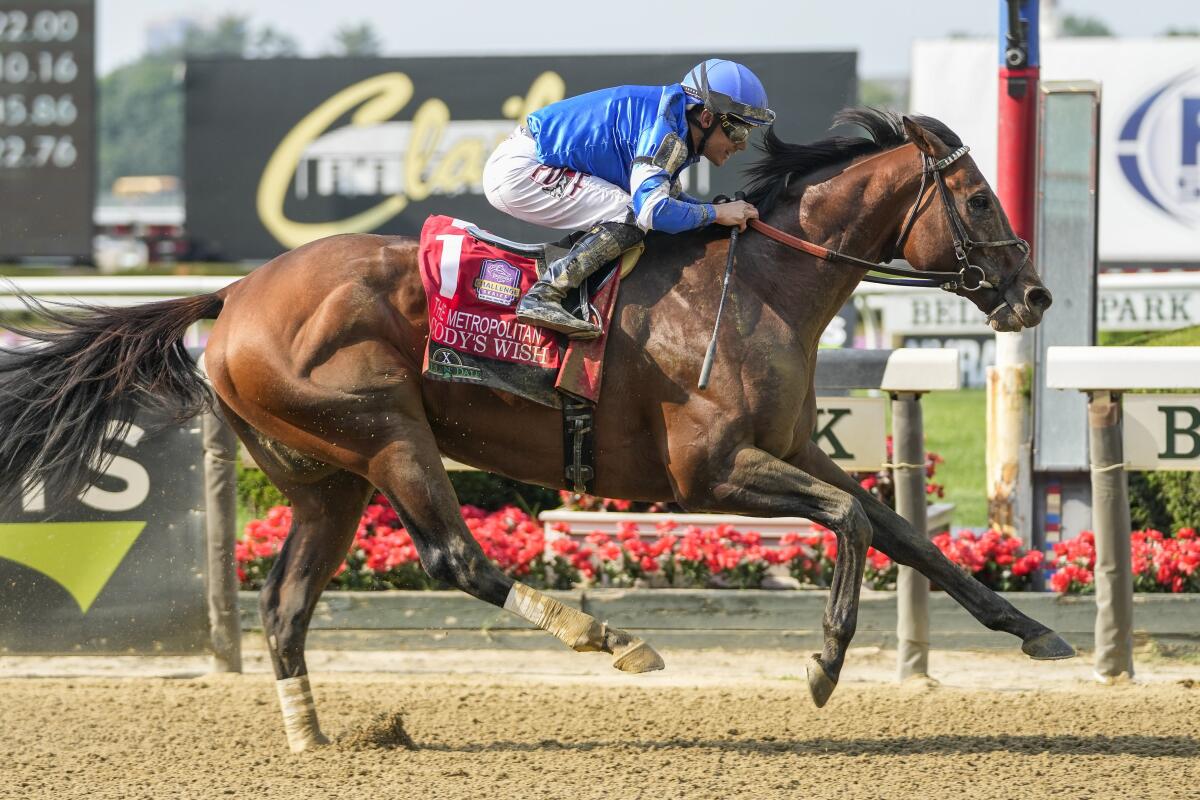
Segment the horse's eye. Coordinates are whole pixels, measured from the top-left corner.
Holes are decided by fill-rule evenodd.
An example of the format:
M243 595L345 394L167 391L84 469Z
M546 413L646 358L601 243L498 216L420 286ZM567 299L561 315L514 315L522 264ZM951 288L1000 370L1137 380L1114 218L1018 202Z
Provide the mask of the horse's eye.
M985 195L980 194L970 197L967 202L969 209L973 211L986 211L990 206L990 199Z

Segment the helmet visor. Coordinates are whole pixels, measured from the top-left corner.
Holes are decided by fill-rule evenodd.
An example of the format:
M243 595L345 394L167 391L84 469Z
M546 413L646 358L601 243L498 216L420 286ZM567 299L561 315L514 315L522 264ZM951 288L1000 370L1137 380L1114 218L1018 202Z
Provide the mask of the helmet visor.
M718 92L710 92L711 102L719 106L719 111L726 115L736 117L740 122L753 126L769 125L774 123L776 116L774 111L768 108L760 108L746 105Z

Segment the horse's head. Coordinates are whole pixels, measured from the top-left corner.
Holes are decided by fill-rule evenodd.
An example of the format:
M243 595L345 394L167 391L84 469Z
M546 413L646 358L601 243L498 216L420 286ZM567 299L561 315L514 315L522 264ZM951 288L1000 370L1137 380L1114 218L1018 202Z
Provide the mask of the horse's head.
M999 331L1015 331L1037 325L1052 302L1052 295L1039 278L1027 244L1015 235L1002 206L978 167L956 140L948 144L927 122L904 117L903 124L908 138L921 152L925 171L920 191L903 224L898 244L904 258L916 269L955 271L963 270L965 281L955 292L969 299L987 315L992 329Z

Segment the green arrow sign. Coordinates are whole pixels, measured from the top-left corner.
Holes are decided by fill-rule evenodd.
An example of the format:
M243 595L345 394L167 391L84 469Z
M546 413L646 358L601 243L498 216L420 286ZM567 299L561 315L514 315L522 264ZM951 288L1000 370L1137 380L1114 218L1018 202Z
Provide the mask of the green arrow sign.
M145 521L126 522L18 523L0 525L0 558L8 559L48 576L67 590L85 614L145 527Z

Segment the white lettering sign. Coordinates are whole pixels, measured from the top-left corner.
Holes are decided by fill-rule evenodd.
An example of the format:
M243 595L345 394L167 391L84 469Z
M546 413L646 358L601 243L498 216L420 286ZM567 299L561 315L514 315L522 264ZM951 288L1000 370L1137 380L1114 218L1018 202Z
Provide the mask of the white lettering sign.
M134 460L121 456L114 456L101 475L117 479L124 483L124 488L114 491L103 489L94 484L87 487L79 498L82 503L97 510L113 512L129 511L141 505L148 497L150 490L150 480L147 470ZM26 512L45 512L44 488L40 482L29 486L22 498L22 509ZM121 441L130 447L136 447L145 434L145 430L132 424ZM114 421L110 426L109 435L113 434Z
M1182 394L1125 394L1123 398L1123 447L1127 470L1200 470L1200 395Z
M824 452L847 471L874 471L880 469L886 460L885 398L857 397L817 397L817 426L813 438Z

